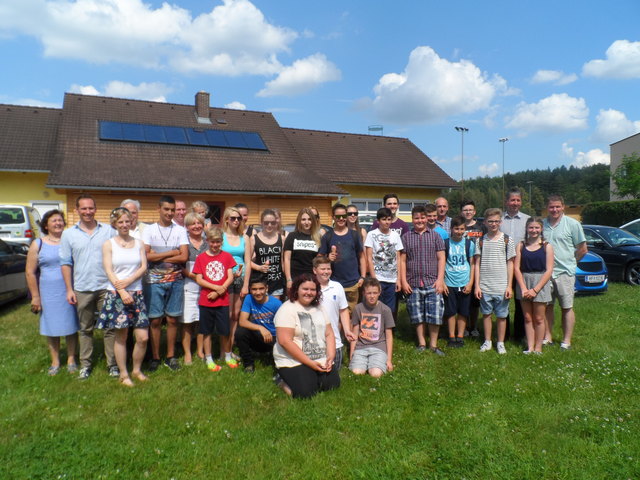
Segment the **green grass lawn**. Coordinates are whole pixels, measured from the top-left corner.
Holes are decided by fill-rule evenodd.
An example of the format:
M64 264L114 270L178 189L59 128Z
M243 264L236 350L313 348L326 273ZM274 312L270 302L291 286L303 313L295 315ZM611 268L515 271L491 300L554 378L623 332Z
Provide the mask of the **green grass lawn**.
M326 479L635 479L640 478L640 390L639 289L614 283L607 294L576 299L577 325L572 352L560 352L557 346L548 348L542 356L523 356L516 344L507 344L508 355L478 352L479 342L468 341L464 349L448 350L445 358L414 351L413 335L403 312L396 335L395 371L378 380L354 377L343 367L341 389L298 402L285 397L271 381L272 369L259 364L254 376L226 368L214 375L198 363L174 373L165 368L152 375L150 381L130 390L107 376L103 358L85 383L64 372L53 378L45 375L49 362L45 340L38 335L38 321L25 302L0 308L0 479ZM560 321L556 322L555 338L560 341Z

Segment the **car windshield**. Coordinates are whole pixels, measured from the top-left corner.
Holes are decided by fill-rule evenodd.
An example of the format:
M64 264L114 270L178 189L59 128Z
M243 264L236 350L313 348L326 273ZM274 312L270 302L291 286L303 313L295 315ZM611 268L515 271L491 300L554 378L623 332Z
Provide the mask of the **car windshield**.
M22 209L18 208L6 208L0 208L0 224L8 225L15 224L21 224L25 222L24 214Z
M604 237L611 245L615 246L632 245L636 245L640 244L640 239L634 235L624 230L617 228L612 228L608 229L602 229L597 232Z

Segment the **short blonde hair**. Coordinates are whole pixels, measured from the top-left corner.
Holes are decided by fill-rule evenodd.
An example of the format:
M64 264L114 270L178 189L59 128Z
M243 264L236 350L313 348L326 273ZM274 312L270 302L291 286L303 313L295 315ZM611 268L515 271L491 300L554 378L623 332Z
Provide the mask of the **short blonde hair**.
M191 212L186 215L184 219L184 223L185 227L187 227L197 222L201 223L204 228L205 224L205 220L203 216L199 214L194 212Z
M132 220L132 216L130 211L127 208L123 207L116 207L116 208L112 210L109 217L111 226L115 228L116 223L122 216L126 215L128 216L130 220Z
M220 227L214 226L209 228L205 231L206 240L207 239L208 241L213 240L223 240L223 233Z

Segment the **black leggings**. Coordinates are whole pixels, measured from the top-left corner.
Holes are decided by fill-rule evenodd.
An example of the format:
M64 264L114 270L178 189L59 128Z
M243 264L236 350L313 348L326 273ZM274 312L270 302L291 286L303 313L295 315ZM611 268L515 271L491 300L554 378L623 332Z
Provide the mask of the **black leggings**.
M287 385L291 388L292 392L294 398L308 398L313 396L320 391L324 391L334 389L340 387L340 380L339 373L336 366L329 372L318 372L305 365L301 365L294 367L282 368L278 369L278 372Z

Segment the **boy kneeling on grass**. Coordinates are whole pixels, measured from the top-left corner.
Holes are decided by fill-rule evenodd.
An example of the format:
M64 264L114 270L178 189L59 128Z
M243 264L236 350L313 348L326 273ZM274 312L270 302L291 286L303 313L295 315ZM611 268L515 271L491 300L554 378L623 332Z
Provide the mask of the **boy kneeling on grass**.
M513 276L515 249L513 240L499 230L502 217L501 209L490 208L485 211L485 224L489 232L479 239L475 255L479 257L475 274L475 295L480 301L480 309L483 317L485 341L480 348L481 353L492 349L492 313L496 314L497 334L497 344L496 349L499 354L506 354L504 343L506 328L506 318L509 312L509 301L513 294L511 287Z
M474 279L475 257L475 243L470 239L464 237L465 229L465 218L460 216L451 219L451 236L445 240L445 255L446 259L445 270L444 304L445 311L444 316L448 323L449 337L448 348L458 348L464 345L463 339L471 304L471 295Z
M367 276L363 283L364 301L356 305L352 318L352 334L358 338L351 345L351 361L349 367L354 374L361 375L368 373L373 377L379 377L388 371L393 371L392 357L393 347L393 329L395 325L391 309L379 300L381 292L380 282L376 279Z
M207 368L213 372L219 371L222 367L213 361L211 337L213 333L220 335L221 356L225 345L229 345L228 338L230 334L229 311L229 295L227 290L234 280L233 269L237 264L230 254L221 250L223 238L222 231L219 227L212 227L206 231L206 239L210 248L197 257L192 271L196 276L196 281L201 288L199 300L199 333L203 334L203 346ZM231 352L224 352L226 361L230 368L235 368L239 365L231 359Z
M276 330L274 322L275 315L282 304L280 300L267 294L268 285L265 274L250 277L249 287L250 295L246 296L243 303L239 319L239 326L236 330L235 341L240 353L245 372L254 373L254 357L256 352L271 353L276 339Z

